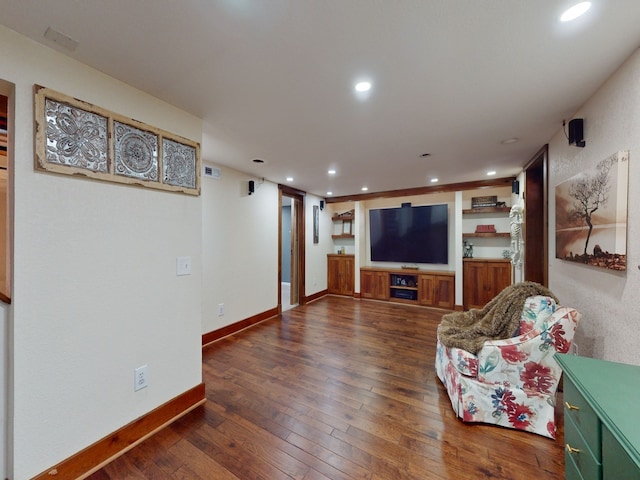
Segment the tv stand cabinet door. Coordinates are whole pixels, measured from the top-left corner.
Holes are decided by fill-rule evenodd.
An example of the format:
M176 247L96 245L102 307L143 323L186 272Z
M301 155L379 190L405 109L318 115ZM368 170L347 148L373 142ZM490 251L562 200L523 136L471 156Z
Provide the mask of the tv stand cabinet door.
M361 289L361 298L384 300L388 300L390 293L389 274L385 271L365 270L361 270Z
M421 305L447 309L453 309L455 300L455 277L447 275L427 274L420 274L419 279L418 300Z
M455 303L455 277L446 275L436 275L434 283L435 285L435 306L439 308L448 309L454 309Z
M435 294L436 288L434 275L428 275L423 274L419 275L418 298L420 305L429 306L435 306L436 302Z

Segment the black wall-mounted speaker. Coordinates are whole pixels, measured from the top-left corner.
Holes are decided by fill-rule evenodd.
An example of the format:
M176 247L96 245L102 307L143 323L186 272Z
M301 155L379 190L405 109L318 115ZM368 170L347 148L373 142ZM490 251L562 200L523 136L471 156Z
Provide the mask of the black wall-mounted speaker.
M248 183L248 194L250 195L254 193L255 189L255 182L252 180L251 179Z
M320 200L320 210L323 210L325 206L325 202L324 200Z
M578 118L570 121L568 125L569 129L568 136L569 144L574 145L578 147L584 147L586 144L584 137L583 119Z
M512 183L512 193L517 195L518 193L519 195L519 181L517 180L513 180Z

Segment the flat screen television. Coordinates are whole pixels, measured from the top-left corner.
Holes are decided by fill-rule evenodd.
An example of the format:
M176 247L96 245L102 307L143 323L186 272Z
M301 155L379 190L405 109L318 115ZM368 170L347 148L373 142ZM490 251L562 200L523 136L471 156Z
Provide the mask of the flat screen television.
M369 220L371 257L372 261L441 264L448 264L448 208L447 204L423 206L406 206L397 208L375 209L369 210Z

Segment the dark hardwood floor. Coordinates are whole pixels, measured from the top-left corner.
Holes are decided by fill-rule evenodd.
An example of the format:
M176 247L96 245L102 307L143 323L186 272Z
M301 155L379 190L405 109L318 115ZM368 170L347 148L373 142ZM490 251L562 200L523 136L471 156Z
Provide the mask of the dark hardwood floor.
M307 305L290 310L278 317L221 340L203 350L203 380L206 385L207 402L89 477L94 480L115 479L369 479L499 479L536 480L564 478L562 402L559 393L556 410L559 422L558 440L494 426L463 423L454 416L447 394L434 372L435 332L442 313L427 309L390 303L329 296Z

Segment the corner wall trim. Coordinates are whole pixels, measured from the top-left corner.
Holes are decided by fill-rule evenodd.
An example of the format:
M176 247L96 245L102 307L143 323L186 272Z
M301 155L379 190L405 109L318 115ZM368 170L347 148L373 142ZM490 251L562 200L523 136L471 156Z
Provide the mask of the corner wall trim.
M203 334L202 335L202 345L203 347L220 339L227 336L240 331L251 326L278 315L278 308L276 307L271 309L247 318L213 331Z
M36 476L31 480L68 480L85 478L128 451L166 426L205 402L205 384L201 383L197 385L112 433L44 472Z

